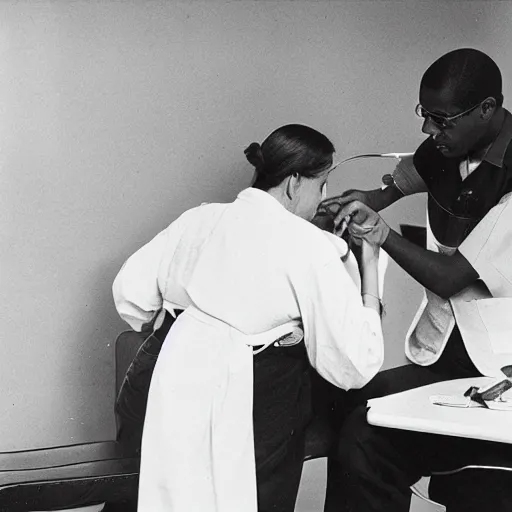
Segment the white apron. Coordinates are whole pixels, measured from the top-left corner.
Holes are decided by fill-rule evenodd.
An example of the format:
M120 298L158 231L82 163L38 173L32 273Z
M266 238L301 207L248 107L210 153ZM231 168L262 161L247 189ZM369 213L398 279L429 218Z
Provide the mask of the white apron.
M501 367L512 364L512 285L496 271L498 278L493 280L487 278L487 273L481 277L486 279L488 283L497 282L493 295L482 281L477 281L446 301L428 290L424 290L424 297L420 306L406 335L405 346L406 357L414 363L423 366L428 366L436 362L442 354L456 322L468 354L474 365L482 375L492 377L502 375ZM443 247L435 241L429 225L427 216L427 249L451 255L455 250ZM470 236L474 240L483 239L483 244L489 235L483 221L481 221L482 226L477 226ZM471 255L462 253L471 262ZM464 246L459 249L464 252Z
M266 345L294 329L296 323L287 324L266 333L249 337L191 306L180 315L169 332L158 359L151 384L143 436L138 511L143 512L199 511L204 512L257 512L252 410L253 404L253 350L250 345Z

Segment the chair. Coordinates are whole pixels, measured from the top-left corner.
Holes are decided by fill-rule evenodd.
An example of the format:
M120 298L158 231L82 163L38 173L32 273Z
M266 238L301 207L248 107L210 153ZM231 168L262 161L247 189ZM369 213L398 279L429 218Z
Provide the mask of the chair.
M131 427L130 418L124 424L116 414L117 435L115 440L21 451L0 453L0 512L19 512L70 509L106 503L104 511L134 512L136 508L139 468L140 464L140 442L136 438L137 430ZM144 339L139 332L127 331L118 336L115 347L116 373L117 407L124 397L120 391L129 367L133 367L133 360Z
M139 454L132 444L124 440L118 431L116 440L20 451L0 453L0 512L19 512L70 509L108 502L106 510L116 510L130 512L136 499L140 458ZM125 371L130 358L140 345L140 338L124 332L119 337L116 346L116 368L118 372ZM116 380L119 391L120 380L119 375Z

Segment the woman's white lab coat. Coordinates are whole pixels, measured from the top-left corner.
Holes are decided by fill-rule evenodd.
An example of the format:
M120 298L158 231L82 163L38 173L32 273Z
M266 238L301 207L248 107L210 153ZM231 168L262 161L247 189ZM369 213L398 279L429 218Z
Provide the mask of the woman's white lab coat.
M164 343L153 374L143 435L138 512L256 512L256 486L252 422L253 346L268 344L302 323L307 351L312 365L328 381L344 389L363 387L377 372L383 362L383 341L379 314L362 305L357 267L353 257L343 265L339 256L346 251L346 243L289 212L268 193L248 187L230 204L208 204L189 210L127 260L116 278L113 287L115 303L120 315L137 331L160 310L185 309L171 329Z

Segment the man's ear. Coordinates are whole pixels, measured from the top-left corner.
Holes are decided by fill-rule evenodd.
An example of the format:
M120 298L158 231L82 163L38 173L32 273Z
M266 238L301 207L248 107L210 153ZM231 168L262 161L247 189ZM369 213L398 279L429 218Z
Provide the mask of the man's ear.
M300 183L300 175L297 173L295 173L289 177L287 185L286 190L287 197L291 200L296 197Z
M496 109L496 102L495 98L491 97L489 97L482 102L481 111L480 117L484 120L486 120L486 121L490 119L494 113Z

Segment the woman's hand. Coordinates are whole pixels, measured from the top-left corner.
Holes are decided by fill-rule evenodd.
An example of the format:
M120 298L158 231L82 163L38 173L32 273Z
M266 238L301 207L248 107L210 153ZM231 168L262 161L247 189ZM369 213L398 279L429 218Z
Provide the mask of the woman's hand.
M359 265L361 276L361 291L363 303L366 307L370 307L375 310L380 314L382 314L382 306L379 293L378 267L379 255L379 246L369 243L362 239L361 248L361 261Z
M379 246L369 243L364 240L359 240L357 246L354 242L351 247L353 253L357 261L361 277L363 277L369 273L375 273L377 276L378 270L379 253L380 249Z
M363 239L360 247L361 257L361 262L363 266L374 265L378 266L380 248L378 245L372 244Z
M382 191L379 189L363 191L362 190L350 189L341 194L341 195L328 198L321 202L319 207L319 211L328 211L334 214L338 213L344 206L354 201L358 201L368 206L374 210L379 210L380 203L379 199Z
M326 210L321 211L319 210L311 221L311 222L320 229L327 231L330 233L334 233L335 226L334 223L334 215L330 214Z
M383 244L389 234L390 228L376 212L364 204L358 201L353 201L340 209L335 218L335 222L336 230L340 228L346 223L349 232L352 238L357 239L364 240L370 244L380 246ZM349 220L347 224L347 217Z
M382 305L379 297L378 266L380 245L385 241L389 233L390 229L378 214L366 205L359 201L354 201L340 208L335 218L335 233L341 233L346 225L353 246L358 243L360 252L356 255L361 275L361 293L364 306L373 309L382 315Z

